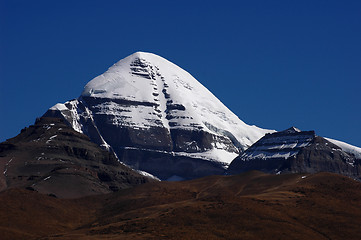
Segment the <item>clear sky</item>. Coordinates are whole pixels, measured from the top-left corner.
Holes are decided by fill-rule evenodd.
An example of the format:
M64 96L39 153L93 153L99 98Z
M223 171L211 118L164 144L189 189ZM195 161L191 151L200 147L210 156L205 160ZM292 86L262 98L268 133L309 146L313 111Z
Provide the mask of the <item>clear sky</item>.
M0 142L17 135L23 127L30 125L50 107L57 103L77 98L88 81L107 70L113 63L137 51L151 52L162 56L188 71L214 94L244 122L266 128L280 130L295 126L303 130L315 130L318 135L333 138L361 147L361 0L335 1L331 0L239 1L156 1L114 1L110 0L94 1L48 1L33 1L0 0Z

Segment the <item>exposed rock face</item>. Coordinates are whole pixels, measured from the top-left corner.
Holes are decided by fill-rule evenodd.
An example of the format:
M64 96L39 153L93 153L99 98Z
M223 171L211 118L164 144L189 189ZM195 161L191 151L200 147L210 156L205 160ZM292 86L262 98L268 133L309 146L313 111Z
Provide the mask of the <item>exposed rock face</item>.
M128 167L120 163L112 152L101 149L97 144L91 142L87 136L75 131L60 119L52 118L41 118L36 121L35 125L23 129L19 135L0 144L0 168L3 174L0 178L0 190L16 187L28 188L43 193L50 194L60 197L70 198L105 193L114 191L150 181L150 179L141 175Z
M315 135L315 131L301 131L295 128L291 128L284 131L267 134L233 161L229 166L228 173L233 174L251 170L260 170L269 173L287 173L291 172L295 173L300 172L310 173L325 172L330 172L337 173L357 179L361 181L361 161L351 154L344 152L341 148L325 139Z
M148 172L162 179L166 179L175 175L188 179L214 174L221 174L232 160L241 152L250 146L267 132L274 132L245 124L227 108L211 93L187 72L170 62L153 54L138 52L120 61L111 67L108 71L92 80L86 85L82 94L79 98L62 104L58 104L48 110L44 116L62 117L71 126L76 130L89 136L92 141L105 147L111 147L116 153L120 160L134 168Z

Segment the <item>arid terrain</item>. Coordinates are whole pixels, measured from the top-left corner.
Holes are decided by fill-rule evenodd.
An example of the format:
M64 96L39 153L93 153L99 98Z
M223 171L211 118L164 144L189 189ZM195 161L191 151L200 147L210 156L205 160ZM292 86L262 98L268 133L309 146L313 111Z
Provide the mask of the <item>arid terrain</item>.
M270 175L254 171L235 176L211 176L195 180L179 182L156 182L148 183L113 193L87 197L78 199L60 199L25 189L9 189L0 193L0 225L1 239L359 239L361 235L359 224L361 220L361 183L346 177L330 173L308 174Z

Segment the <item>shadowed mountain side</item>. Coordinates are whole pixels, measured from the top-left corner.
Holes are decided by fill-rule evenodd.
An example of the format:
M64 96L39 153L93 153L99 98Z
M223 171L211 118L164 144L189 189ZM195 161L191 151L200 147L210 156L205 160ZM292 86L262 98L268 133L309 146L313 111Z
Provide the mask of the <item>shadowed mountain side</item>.
M54 118L42 118L37 120L35 124L27 128L24 128L19 135L0 144L0 169L3 173L0 177L0 190L17 187L30 189L42 193L54 195L61 198L72 198L90 195L107 193L150 181L150 179L139 174L133 170L122 164L117 160L113 153L102 149L96 144L91 142L87 136L75 131L61 120Z
M14 239L14 236L24 236L28 239L34 238L47 239L359 239L361 232L359 225L361 218L361 183L340 175L325 173L310 175L294 174L270 175L254 171L235 176L212 176L185 182L159 182L149 183L110 194L93 196L72 200L62 200L24 190L11 189L0 194L0 228L6 239ZM76 214L72 211L77 206L82 206L77 209ZM34 206L30 211L27 206ZM18 201L27 198L26 202ZM37 221L42 223L36 227ZM30 220L36 218L35 223ZM54 216L52 219L48 212Z

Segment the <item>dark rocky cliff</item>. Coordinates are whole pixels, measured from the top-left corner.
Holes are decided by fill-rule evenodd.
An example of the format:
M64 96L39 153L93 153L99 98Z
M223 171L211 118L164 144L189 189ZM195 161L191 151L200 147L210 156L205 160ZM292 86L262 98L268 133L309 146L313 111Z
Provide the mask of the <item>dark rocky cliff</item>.
M98 99L87 97L80 100L75 100L76 106L68 104L69 110L65 110L61 112L57 110L49 110L43 115L46 117L61 117L70 126L73 120L72 111L78 111L78 121L82 127L82 131L89 136L90 140L99 145L104 147L111 146L118 156L119 160L134 168L149 172L161 179L165 180L174 176L179 176L184 179L190 179L217 174L223 174L225 165L221 162L209 161L201 158L183 154L181 153L194 153L207 151L212 149L215 142L222 143L222 146L228 146L227 151L236 153L240 152L234 145L229 138L221 136L214 135L202 130L173 129L169 130L161 125L157 127L153 126L146 129L118 124L113 124L114 118L113 114L103 114L99 113L99 105L104 105L115 100L107 99ZM85 106L88 106L93 116L87 115ZM121 103L124 108L131 107L126 103Z
M128 167L120 163L112 152L101 149L97 144L91 142L87 136L75 131L60 119L54 118L39 118L34 125L23 129L19 135L0 144L0 168L3 173L0 179L0 190L15 187L19 187L31 189L39 192L67 198L106 193L119 190L150 181L150 179L141 175Z

